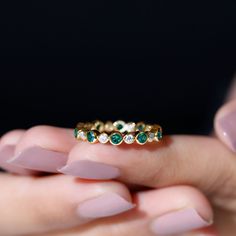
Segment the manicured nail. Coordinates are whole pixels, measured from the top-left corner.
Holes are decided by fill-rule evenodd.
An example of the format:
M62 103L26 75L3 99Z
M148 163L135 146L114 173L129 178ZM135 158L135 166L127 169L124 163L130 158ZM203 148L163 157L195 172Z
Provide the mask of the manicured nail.
M204 220L197 212L195 209L185 209L183 210L178 211L174 212L171 212L157 218L153 221L151 225L151 229L155 234L160 235L166 235L181 234L190 231L202 228L209 226L212 222Z
M72 162L69 164L60 169L59 168L59 172L69 175L70 175L86 179L110 179L117 178L120 174L120 172L118 168L105 164L92 161L84 160L80 160L78 161Z
M11 159L7 161L7 163L29 169L40 171L56 173L58 172L57 169L60 168L66 164L67 158L67 154L59 152L48 150L45 149L37 146L36 146L26 149Z
M219 120L219 125L222 131L224 136L225 136L229 143L232 150L236 152L236 111L233 111L224 117Z
M15 146L13 145L5 145L1 147L0 150L0 161L1 165L3 162L3 164L7 161L13 157L14 153Z
M16 166L12 165L6 162L9 160L13 157L14 153L15 147L14 145L5 145L0 148L0 167L5 170L12 173L24 175L29 175L33 173L33 172Z
M129 202L122 197L117 194L113 193L107 193L100 196L86 201L80 204L77 209L77 213L81 218L86 219L92 219L105 217L117 215L130 210L134 208L136 206L130 202Z

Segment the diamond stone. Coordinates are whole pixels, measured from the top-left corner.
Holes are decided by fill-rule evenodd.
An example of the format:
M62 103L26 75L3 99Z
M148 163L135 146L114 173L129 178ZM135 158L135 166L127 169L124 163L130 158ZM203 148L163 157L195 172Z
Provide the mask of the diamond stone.
M85 131L81 130L78 132L78 137L84 141L87 139L87 136Z
M102 143L107 143L109 139L108 134L104 133L101 133L98 137L99 142Z
M135 130L135 123L134 122L130 122L125 125L125 130L128 132L134 132Z
M148 135L148 141L151 142L155 139L155 133L151 132L149 132Z
M135 137L131 134L126 134L128 135L125 135L124 139L125 143L130 144L131 144L135 141Z

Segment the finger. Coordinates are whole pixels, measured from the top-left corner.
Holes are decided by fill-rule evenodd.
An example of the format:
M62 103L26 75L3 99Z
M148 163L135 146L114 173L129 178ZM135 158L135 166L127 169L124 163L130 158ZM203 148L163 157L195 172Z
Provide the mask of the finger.
M236 152L236 100L232 100L232 101L226 104L221 108L219 110L216 115L215 120L215 132L220 140L228 146L232 151Z
M72 147L76 144L75 140L73 137L73 131L69 129L53 127L49 126L37 126L30 129L25 133L16 146L15 154L13 158L7 162L10 164L33 170L48 172L57 173L57 169L65 164L67 160L68 153Z
M148 144L145 146L131 146L123 145L117 146L98 144L90 144L86 142L80 142L72 149L69 155L68 164L60 170L62 173L89 179L103 179L116 178L127 183L142 185L150 187L163 187L178 184L188 184L198 187L207 193L211 193L227 187L225 183L235 176L236 161L233 155L221 142L216 139L198 136L172 136L164 138L163 142L158 144Z
M198 230L198 233L207 232L204 227L209 227L213 222L213 212L207 200L201 192L194 188L186 186L177 186L175 187L164 188L159 190L153 190L142 192L138 192L134 197L136 205L136 208L131 211L124 214L113 217L100 220L69 231L56 232L56 234L51 234L56 236L65 235L75 236L73 235L88 236L92 235L101 236L107 235L118 236L128 236L132 235L141 236L166 235L182 235L188 232ZM203 228L205 230L199 230Z
M25 132L25 130L14 130L10 131L3 135L0 140L0 147L2 147L6 145L16 145L17 143L23 135Z
M3 135L0 141L0 167L5 170L11 173L25 175L29 175L34 174L33 172L20 167L14 166L7 163L7 161L13 157L14 155L14 153L15 147L17 143L23 135L26 132L23 130L13 130Z
M99 182L97 183L77 181L70 176L56 175L42 178L16 177L5 174L1 174L0 179L1 192L0 199L0 235L8 236L19 235L31 235L44 232L74 227L78 225L86 223L99 218L111 216L127 211L135 207L131 202L131 198L126 187L120 183L110 182Z

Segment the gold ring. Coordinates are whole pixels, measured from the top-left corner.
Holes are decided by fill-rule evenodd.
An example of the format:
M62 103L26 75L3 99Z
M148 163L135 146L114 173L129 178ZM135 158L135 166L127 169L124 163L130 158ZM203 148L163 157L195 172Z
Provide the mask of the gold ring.
M120 120L113 122L110 121L104 122L97 120L93 122L79 122L74 130L74 135L77 140L87 141L90 143L95 143L99 142L104 144L109 142L113 145L119 145L123 142L127 144L132 144L135 142L141 145L143 145L148 142L159 142L162 138L162 129L160 125L156 124L147 124L143 122L137 122L139 123L131 122L125 122Z

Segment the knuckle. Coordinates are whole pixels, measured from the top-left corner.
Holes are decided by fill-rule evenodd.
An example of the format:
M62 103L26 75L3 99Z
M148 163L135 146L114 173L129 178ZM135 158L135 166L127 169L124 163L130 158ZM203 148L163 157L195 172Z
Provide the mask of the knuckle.
M27 135L34 135L40 133L45 130L48 129L48 126L44 125L36 125L38 126L34 126L27 130Z

